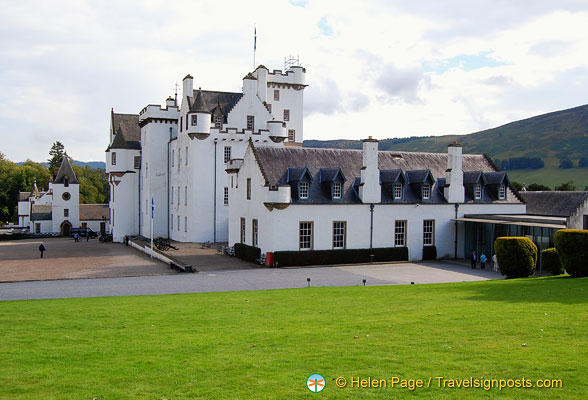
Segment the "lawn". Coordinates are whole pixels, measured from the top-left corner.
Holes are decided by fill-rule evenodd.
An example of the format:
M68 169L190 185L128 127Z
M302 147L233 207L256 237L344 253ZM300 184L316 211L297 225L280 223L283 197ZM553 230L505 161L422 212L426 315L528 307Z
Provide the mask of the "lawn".
M585 371L588 354L588 278L550 277L449 284L336 288L322 288L202 294L0 302L0 399L165 399L384 398L535 398L588 399L588 376ZM437 388L436 377L455 378L538 379L562 379L562 389L516 388L507 389ZM337 388L335 377L387 379L387 388ZM413 390L389 386L391 377L432 380L431 386ZM321 373L327 381L323 393L311 393L306 387L306 378L313 373Z

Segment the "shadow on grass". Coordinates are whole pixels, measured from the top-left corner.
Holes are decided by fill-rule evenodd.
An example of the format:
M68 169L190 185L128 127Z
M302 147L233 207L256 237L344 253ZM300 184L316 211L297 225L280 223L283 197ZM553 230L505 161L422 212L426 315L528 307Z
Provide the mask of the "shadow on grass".
M510 279L506 279L498 281L488 281L483 284L461 285L455 287L455 292L462 292L468 300L507 302L544 303L577 304L588 303L588 277L580 278L573 278L569 276L552 276L548 277L537 277ZM472 294L468 296L467 292Z

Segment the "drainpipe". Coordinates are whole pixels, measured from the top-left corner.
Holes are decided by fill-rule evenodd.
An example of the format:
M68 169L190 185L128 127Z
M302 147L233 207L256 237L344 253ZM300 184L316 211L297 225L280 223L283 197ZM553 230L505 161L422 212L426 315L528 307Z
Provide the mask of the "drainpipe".
M370 250L373 246L373 221L374 207L374 203L371 203L370 206Z
M170 167L170 149L172 137L172 127L170 127L169 132L168 150L167 167L167 177L168 181L167 188L167 204L166 206L168 209L167 213L166 213L168 221L167 222L167 232L168 240L170 237L170 215L169 211L170 199L170 191L171 177L170 172L171 174ZM176 96L177 98L177 93Z
M454 248L454 259L457 259L458 235L458 220L457 222L459 205L457 202L455 205L455 229Z
M139 175L138 196L138 210L137 208L138 216L138 227L139 229L138 234L140 237L141 233L141 224L142 214L140 210L141 210L141 198L142 178L142 160L143 162L142 155L142 150L140 154L141 160L139 171Z
M213 231L213 242L216 243L216 210L217 206L216 206L217 184L217 141L215 138L214 145L214 190L213 194L214 196L214 200L213 205L214 203L213 222L214 226Z

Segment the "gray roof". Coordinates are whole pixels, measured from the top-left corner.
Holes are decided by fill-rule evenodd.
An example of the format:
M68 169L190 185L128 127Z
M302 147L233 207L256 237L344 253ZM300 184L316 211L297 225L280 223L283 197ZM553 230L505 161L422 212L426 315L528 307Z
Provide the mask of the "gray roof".
M471 184L477 184L482 178L482 172L480 171L467 171L463 173L463 183L464 185Z
M258 161L267 185L278 185L284 183L288 168L297 168L307 167L314 177L321 168L341 168L342 172L348 179L344 185L345 201L354 202L359 201L352 187L357 180L350 177L358 177L362 168L363 154L362 150L324 149L289 147L278 148L274 147L253 146L254 153ZM447 153L432 153L385 151L379 151L378 163L380 171L401 170L406 175L407 171L423 171L415 174L415 179L422 178L429 170L434 180L445 179L447 164ZM482 155L474 155L464 154L462 163L464 171L496 172L490 162ZM441 191L436 184L430 201L444 201ZM510 190L506 202L515 203L520 202ZM405 202L415 202L417 198L406 194ZM392 178L392 172L384 172L385 179ZM316 179L311 188L320 184ZM483 199L489 202L497 199ZM383 197L383 202L387 200Z
M527 214L549 216L556 216L569 217L576 212L577 209L588 200L588 192L584 191L526 191L519 194L527 204Z
M242 93L226 92L213 91L201 90L193 90L193 98L197 97L199 92L201 92L203 100L207 105L213 105L213 109L219 106L223 116L227 116L234 106L240 100L243 95Z
M33 204L32 206L31 213L31 220L36 221L47 220L51 220L52 218L52 205L37 205Z
M70 184L77 184L79 183L71 165L68 158L67 154L65 154L58 172L53 183L56 184L61 184L65 183L66 177L69 183Z
M79 217L80 221L103 220L109 220L109 208L108 204L79 204Z
M319 175L321 182L333 182L337 179L338 175L342 181L345 181L346 179L340 168L321 168L319 171Z
M190 112L199 113L211 113L211 111L207 103L201 90L198 90L194 100L194 103L190 105ZM190 99L188 99L189 104L190 103Z
M403 175L402 170L398 169L394 170L381 170L380 173L380 180L382 184L394 183L398 181L402 176Z
M115 113L111 110L112 129L114 134L117 134L119 131L119 127L123 131L126 141L133 141L140 142L141 138L141 135L139 123L139 114L123 114Z
M141 149L141 145L140 141L133 141L127 140L126 135L120 126L111 144L107 150L112 149L128 149L139 150Z
M19 192L18 201L25 201L31 196L32 192Z

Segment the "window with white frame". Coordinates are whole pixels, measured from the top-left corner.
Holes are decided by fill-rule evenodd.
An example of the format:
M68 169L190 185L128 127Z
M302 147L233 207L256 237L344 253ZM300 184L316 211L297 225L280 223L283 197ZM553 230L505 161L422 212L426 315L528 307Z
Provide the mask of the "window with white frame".
M426 246L433 246L434 244L434 235L435 221L433 220L424 220L423 223L423 245Z
M224 205L227 206L229 203L229 189L228 187L224 187L223 200Z
M312 250L313 242L313 222L299 222L299 250Z
M141 161L141 160L140 156L134 156L134 169L140 169Z
M253 131L254 129L254 116L250 115L248 115L247 118L247 130L249 130Z
M333 199L341 199L342 195L342 183L340 182L334 182L333 185L333 195L332 193Z
M481 199L482 195L482 188L480 184L476 184L475 187L475 198L476 200Z
M111 165L116 165L116 152L112 152L111 155Z
M241 218L240 221L240 243L244 244L245 243L246 235L246 223L245 218Z
M251 178L247 178L247 182L246 195L247 200L251 200Z
M396 222L395 220L394 242L395 247L404 247L406 244L406 227L407 221L405 220L397 220Z
M506 186L504 185L500 185L499 190L499 199L504 200L506 197Z
M299 185L299 199L308 199L309 195L309 183L307 182L300 182Z
M429 183L424 183L423 186L422 198L425 199L430 199L431 192Z
M252 245L253 247L257 247L258 245L258 221L257 219L253 219L252 222Z
M188 199L187 186L185 186L185 206L187 206Z
M188 146L186 146L185 149L185 165L188 165Z
M279 90L274 90L274 101L279 101L280 99L280 94Z
M293 129L289 129L288 132L288 141L295 141L295 130Z
M215 128L222 129L223 119L223 117L221 116L216 116L214 121L215 127Z
M346 244L345 242L346 236L346 221L334 221L333 224L333 249L344 249Z
M185 216L184 219L184 232L187 232L187 216Z
M192 126L196 126L197 124L197 115L192 115L191 118L191 124Z
M395 183L394 186L394 199L402 199L403 190L402 188L402 184L398 183Z
M230 161L231 157L231 147L229 146L225 146L224 149L224 163L226 163Z
M285 121L289 121L290 119L290 110L286 109L285 109L283 113L283 120Z

